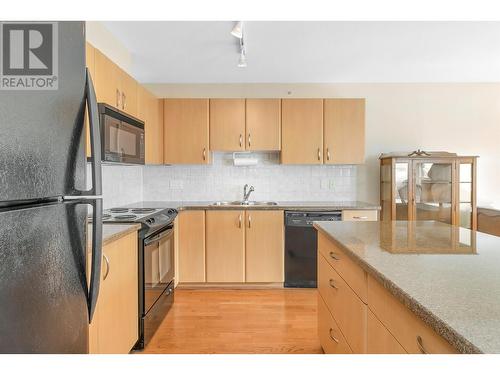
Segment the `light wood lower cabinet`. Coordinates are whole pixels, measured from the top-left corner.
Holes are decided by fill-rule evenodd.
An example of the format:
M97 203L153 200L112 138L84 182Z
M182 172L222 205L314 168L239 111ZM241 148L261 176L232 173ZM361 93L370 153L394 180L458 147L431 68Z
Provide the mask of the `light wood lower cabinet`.
M176 236L177 236L176 251L178 261L177 270L178 280L181 284L218 283L247 283L278 284L284 282L284 213L280 210L186 210L180 212L177 219Z
M381 353L390 354L411 353L416 354L423 353L448 354L458 352L450 344L406 307L394 296L360 267L351 260L345 262L348 255L320 232L318 246L318 332L321 345L326 353L340 353L338 346L345 340L354 353ZM336 339L335 341L327 334L331 327ZM365 299L359 298L365 294Z
M342 278L330 265L323 256L318 254L318 290L329 309L331 314L339 326L353 352L358 353L366 353L366 322L367 306L359 298Z
M245 282L245 211L233 210L208 210L206 213L206 282L224 282L228 283Z
M378 210L343 210L342 213L342 220L345 221L377 221L378 219Z
M368 279L368 302L371 310L398 341L407 352L413 354L449 354L458 352L452 346L399 301L376 280L369 276Z
M195 210L193 211L181 211L178 216L177 226L178 244L178 263L179 265L177 277L179 282L206 282L205 265L205 211L201 210L199 211Z
M284 212L282 211L246 210L246 217L246 282L284 282Z
M330 354L351 354L352 352L342 332L332 316L325 302L320 294L318 294L318 334L321 345L325 353Z
M367 325L367 354L405 354L406 352L404 349L373 313L368 308Z
M92 323L89 326L89 354L125 354L129 352L138 339L138 248L137 232L125 236L104 246L102 264L101 281L98 301Z

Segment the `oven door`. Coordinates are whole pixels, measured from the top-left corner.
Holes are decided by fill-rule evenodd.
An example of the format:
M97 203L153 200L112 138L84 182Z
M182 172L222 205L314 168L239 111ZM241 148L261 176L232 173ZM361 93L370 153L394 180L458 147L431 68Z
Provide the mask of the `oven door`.
M100 116L104 131L103 138L103 157L105 161L138 164L144 164L144 129L139 126L132 124L132 120L129 121L121 116L115 116L108 113L104 113Z
M173 227L171 227L149 238L145 238L144 245L144 314L147 314L148 312L166 289L174 277L174 236Z

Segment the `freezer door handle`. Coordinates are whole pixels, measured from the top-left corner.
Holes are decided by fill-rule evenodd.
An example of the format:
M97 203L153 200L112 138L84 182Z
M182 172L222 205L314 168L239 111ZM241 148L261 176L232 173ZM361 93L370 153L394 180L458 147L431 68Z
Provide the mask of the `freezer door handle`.
M101 139L99 122L98 107L95 91L90 73L87 67L86 72L86 77L85 94L88 113L89 123L91 150L92 182L92 189L83 193L86 195L101 196L102 192L102 173L101 169L102 157Z
M95 199L92 204L93 206L92 233L92 245L90 279L90 284L88 292L88 302L87 300L89 319L89 323L91 322L95 311L99 293L101 273L102 249L102 199Z

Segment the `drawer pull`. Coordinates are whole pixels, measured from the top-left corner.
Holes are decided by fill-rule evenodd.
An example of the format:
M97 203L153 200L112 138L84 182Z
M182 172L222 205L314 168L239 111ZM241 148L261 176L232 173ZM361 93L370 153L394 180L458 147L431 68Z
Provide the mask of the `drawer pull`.
M339 343L339 339L336 338L333 334L333 329L331 328L330 327L329 334L330 337L334 342Z
M330 279L329 282L330 286L335 289L337 290L339 289L337 285L336 285L334 280L332 279Z
M110 266L108 257L103 253L104 254L102 254L105 261L106 267L106 271L103 277L103 280L107 280L106 279L108 275L110 270Z
M368 219L368 217L366 216L353 216L353 219L364 220Z
M337 255L336 253L332 252L329 253L329 254L331 258L337 261L341 260L340 259Z
M422 354L428 354L428 353L425 349L423 345L423 341L420 335L416 337L417 345Z

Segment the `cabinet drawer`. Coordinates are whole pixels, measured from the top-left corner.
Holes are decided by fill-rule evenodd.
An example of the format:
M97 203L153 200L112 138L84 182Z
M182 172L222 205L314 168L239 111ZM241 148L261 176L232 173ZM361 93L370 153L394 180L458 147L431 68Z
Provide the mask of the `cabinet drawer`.
M321 253L328 262L339 274L355 292L362 301L366 303L367 299L367 277L366 272L345 254L346 253L328 239L323 233L318 232L318 245L319 253Z
M367 307L358 297L347 284L330 265L323 256L320 255L318 263L318 286L319 292L323 299L326 303L331 313L354 353L365 353L366 331L366 319Z
M378 211L376 210L343 210L342 213L342 220L345 221L377 221L378 219Z
M367 354L405 354L406 352L404 349L392 335L383 325L373 313L368 308L367 315Z
M351 354L352 352L343 335L339 328L332 317L325 303L320 295L318 295L318 334L321 346L326 354Z
M415 354L422 353L443 354L456 353L457 351L445 340L407 308L379 283L369 275L368 280L368 304L370 308L376 316L404 348L408 353Z

